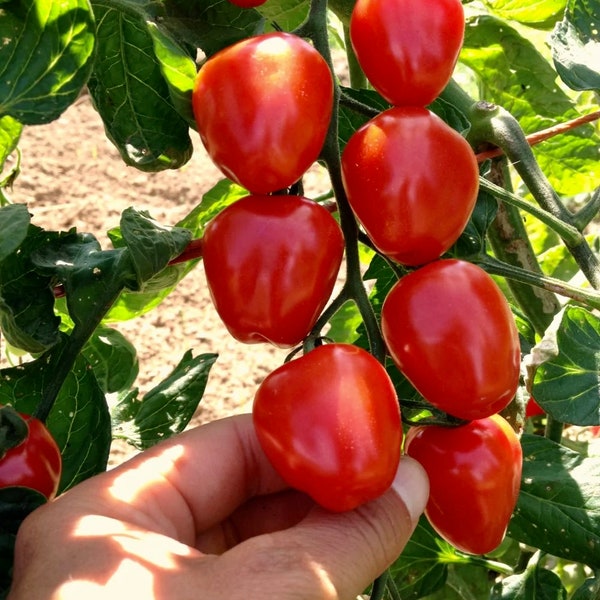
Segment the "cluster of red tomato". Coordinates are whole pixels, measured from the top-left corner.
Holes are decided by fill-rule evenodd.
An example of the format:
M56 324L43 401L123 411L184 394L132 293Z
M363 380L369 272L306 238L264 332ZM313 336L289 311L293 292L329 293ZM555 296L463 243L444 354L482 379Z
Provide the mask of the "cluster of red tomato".
M382 332L392 360L427 401L445 412L468 422L456 428L414 427L408 434L404 449L421 462L430 475L431 495L426 514L438 532L456 546L468 552L487 553L500 543L515 504L520 482L521 452L517 436L497 413L511 401L518 385L520 356L518 334L507 301L490 276L470 262L440 258L456 242L470 218L478 193L478 166L472 150L463 137L427 108L449 81L460 51L464 32L464 15L460 0L356 0L350 24L351 40L359 62L374 88L393 105L353 133L342 154L342 179L351 209L377 250L392 260L414 269L394 285L381 309ZM204 268L215 308L234 338L247 343L268 341L282 347L296 346L309 334L332 291L344 250L343 234L332 216L321 206L304 197L277 193L295 184L318 157L327 136L333 101L333 76L320 54L307 42L289 33L271 33L248 38L213 55L199 70L192 98L199 133L209 155L225 174L251 192L225 209L207 225L203 239ZM327 508L344 511L380 495L391 484L400 456L402 433L398 400L387 371L368 353L352 345L335 343L319 346L271 373L257 390L253 412L257 434L268 458L290 485L306 492Z

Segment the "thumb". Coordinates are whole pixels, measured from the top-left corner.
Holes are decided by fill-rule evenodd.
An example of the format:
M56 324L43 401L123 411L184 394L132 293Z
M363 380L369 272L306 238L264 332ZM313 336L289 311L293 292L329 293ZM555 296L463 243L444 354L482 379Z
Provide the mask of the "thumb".
M255 598L251 591L269 590L269 597L285 600L296 598L307 600L353 600L399 556L415 528L428 499L429 485L424 469L412 458L403 455L392 487L380 498L345 513L333 513L317 508L297 525L286 530L250 539L221 556L217 562L223 561L219 567L237 568L237 588L246 591L244 598ZM244 582L240 581L239 564L244 564L243 574ZM237 598L234 593L227 598Z

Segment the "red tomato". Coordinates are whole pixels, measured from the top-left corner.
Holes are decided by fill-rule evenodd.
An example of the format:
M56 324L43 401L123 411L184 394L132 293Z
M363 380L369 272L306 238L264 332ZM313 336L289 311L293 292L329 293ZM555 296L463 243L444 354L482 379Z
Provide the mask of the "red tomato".
M290 347L298 344L306 337L331 295L343 256L344 242L340 227L327 210L315 202L299 196L247 196L226 208L207 225L203 238L203 259L209 290L217 311L231 334L238 340L246 343L269 342L281 347Z
M544 415L545 413L544 409L539 405L533 397L530 398L526 406L526 418L530 418L535 416Z
M327 63L312 45L292 34L278 32L248 38L222 50L208 59L198 72L193 91L193 109L199 133L208 153L215 163L228 177L254 193L268 193L288 187L299 179L318 157L325 139L333 107L333 79Z
M350 24L350 34L352 45L362 69L373 86L386 100L395 105L426 106L437 97L450 80L462 46L465 26L463 9L460 0L357 0L352 13Z
M342 175L349 202L357 218L376 247L390 258L405 265L418 266L438 258L452 246L466 226L474 207L478 191L478 168L474 153L464 138L433 113L423 108L413 107L400 107L384 111L355 132L344 149L342 159Z
M382 365L368 352L349 344L330 344L318 347L301 357L284 364L269 375L258 388L254 401L253 416L257 436L266 455L276 470L289 485L308 494L320 505L332 511L346 511L381 495L391 485L399 462L402 433L398 400L391 380Z
M241 8L251 8L259 6L265 4L266 0L228 0L233 4Z
M405 449L406 453L417 460L427 472L430 483L430 495L425 511L426 517L438 534L458 549L473 554L485 554L495 549L503 540L508 523L516 504L520 486L522 466L522 452L518 437L506 421L497 414L459 427L425 426L411 428L406 436Z
M61 453L53 437L42 422L28 415L20 414L25 423L27 430L27 435L19 444L8 449L0 459L0 488L17 486L30 488L36 490L49 499L54 498L57 492L61 474L62 466ZM5 426L4 415L0 421L3 427L11 427L9 420ZM11 408L7 407L1 410L14 412ZM16 413L9 419L18 418Z
M401 278L394 286L384 301L381 314L383 335L394 362L425 399L438 408L456 417L469 420L487 417L504 409L512 399L518 387L520 367L520 347L517 328L509 306L503 294L491 277L478 266L464 261L449 259L433 262Z

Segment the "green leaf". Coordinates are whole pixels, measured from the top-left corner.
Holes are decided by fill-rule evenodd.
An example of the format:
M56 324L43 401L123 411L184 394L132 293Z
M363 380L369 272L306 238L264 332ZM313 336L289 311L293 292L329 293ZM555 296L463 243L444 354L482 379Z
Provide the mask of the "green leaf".
M124 439L141 450L147 448L182 431L190 421L203 395L211 368L217 358L216 354L203 354L193 357L192 352L187 351L180 362L169 376L146 394L141 402L137 398L137 393L127 394L113 410L113 421L115 429L115 436Z
M22 124L13 118L7 115L0 117L0 173L1 175L5 163L8 158L16 148L23 128ZM1 21L1 14L0 16L0 23Z
M456 258L468 259L470 257L474 257L485 254L487 250L487 231L492 223L496 215L498 207L497 200L487 192L480 190L474 210L465 228L453 247L449 249L448 254Z
M361 316L355 303L349 301L342 306L329 321L330 327L327 331L326 336L339 343L353 343L357 337L357 330L362 322Z
M53 239L31 255L38 273L63 283L66 296L69 315L76 326L88 327L90 323L96 322L105 315L123 287L136 284L136 276L130 254L124 249L108 250L102 251L99 243L93 235L72 230Z
M164 270L170 260L181 254L191 239L191 231L180 227L166 227L153 220L148 213L144 211L140 212L132 208L126 208L121 217L120 228L122 237L132 259L137 278L137 285L132 289L143 290L145 283Z
M508 23L488 15L468 19L461 61L473 70L479 78L483 99L501 105L515 116L526 133L532 133L579 116L576 105L556 83L556 72L531 41L527 39ZM541 167L559 193L571 196L589 190L590 182L600 179L600 163L598 152L600 140L593 125L587 125L548 140L534 148L534 152Z
M271 0L263 4L256 9L270 24L274 24L285 31L290 31L302 24L308 15L310 4L309 0Z
M523 434L521 440L523 452L523 468L521 488L516 508L509 526L508 535L524 543L569 560L584 563L595 569L600 568L600 458L587 458L576 452L540 436Z
M577 589L571 598L571 600L597 600L600 589L600 579L596 577L586 579L584 583Z
M107 326L99 326L87 343L82 352L93 369L97 382L105 394L109 394L127 390L131 387L137 377L139 370L139 366L136 349L125 337L120 331Z
M128 320L145 313L159 305L175 287L194 267L197 263L198 259L187 261L183 263L169 266L152 279L144 284L144 292L123 291L111 308L106 318L106 322L116 322ZM208 221L224 208L238 199L247 195L248 191L226 179L218 183L204 195L201 203L179 222L176 226L187 229L194 238L200 238ZM114 230L109 233L115 246L122 246L123 242L120 230Z
M27 236L29 231L30 217L26 204L12 204L0 208L0 262L15 252Z
M106 468L111 441L110 418L104 395L97 384L92 369L83 357L79 356L61 388L46 423L61 450L63 461L63 469L59 491L63 491L97 473L103 472ZM69 341L66 335L63 342L38 359L21 365L0 371L0 404L10 404L18 411L34 415L48 381L52 379L54 369Z
M2 331L8 342L17 348L33 353L44 351L58 342L60 320L54 313L54 297L51 276L38 273L32 260L32 255L58 237L58 234L46 232L30 224L27 236L17 249L0 262L0 324Z
M498 16L505 19L512 20L529 25L544 24L550 20L559 18L565 7L567 0L537 0L525 2L522 0L486 0L485 4Z
M196 71L196 66L195 62L170 33L166 28L162 28L156 23L148 22L147 27L153 41L154 53L159 63L163 77L169 89L171 103L181 117L185 119L189 126L196 127L192 107L192 94Z
M62 114L76 99L89 77L94 55L94 19L88 0L14 0L4 4L0 12L0 65L0 116L8 114L24 124L30 125L50 122Z
M567 592L563 586L560 579L557 574L547 569L541 567L537 567L532 569L528 569L522 573L510 576L503 579L494 586L490 600L567 600Z
M555 67L562 80L571 88L575 90L591 90L600 91L600 30L598 25L600 21L600 2L596 0L569 0L563 20L556 25L550 40Z
M533 379L532 394L545 411L560 421L577 425L600 425L600 319L594 314L580 307L569 306L558 316L542 342L533 351L533 363L537 368Z
M208 57L225 47L250 36L264 32L265 19L254 9L241 8L226 0L163 0L166 14L161 21L161 25L169 29L173 37L193 49L200 48L204 53Z
M193 150L187 121L177 112L171 101L172 90L164 79L161 62L154 53L154 41L146 23L155 16L140 3L122 10L119 2L93 2L98 23L97 36L98 53L88 86L96 108L104 122L107 136L116 145L125 163L144 171L156 171L179 168L189 160Z

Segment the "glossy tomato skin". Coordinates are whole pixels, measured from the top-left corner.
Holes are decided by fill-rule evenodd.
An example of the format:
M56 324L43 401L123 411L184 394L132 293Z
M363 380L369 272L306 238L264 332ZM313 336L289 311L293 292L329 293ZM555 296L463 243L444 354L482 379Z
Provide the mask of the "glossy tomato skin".
M462 46L465 26L464 12L460 0L357 0L352 13L350 24L350 35L353 48L363 71L375 89L393 105L426 106L437 97L450 80Z
M259 387L254 400L253 417L258 439L267 457L277 471L290 486L308 494L324 508L337 512L350 510L363 503L376 498L387 490L391 484L398 466L402 436L399 405L393 385L385 369L371 354L355 346L346 344L327 344L285 364L270 374Z
M495 549L502 541L517 501L520 486L522 467L522 450L517 436L505 419L497 414L457 427L427 426L414 427L408 431L405 444L405 452L419 462L428 474L430 485L430 494L425 513L432 526L438 534L460 550L473 554L485 554Z
M342 157L342 171L344 186L353 211L373 243L383 254L404 265L418 266L437 259L453 245L464 229L472 213L478 193L478 166L474 153L464 138L433 113L424 108L414 107L399 107L384 111L355 132L345 147Z
M28 428L27 437L18 445L9 449L0 460L0 488L16 486L30 488L38 491L48 499L55 498L58 489L62 468L62 460L60 451L53 437L42 422L28 415L21 414Z
M216 309L230 333L238 340L245 343L269 342L283 348L295 346L306 337L331 295L343 257L344 241L340 227L328 211L317 203L300 196L268 196L250 195L239 200L222 211L207 225L203 238L202 252L208 287Z
M433 262L402 277L389 292L382 307L381 318L382 332L389 351L396 365L427 401L449 414L462 419L471 420L487 417L504 409L512 399L518 387L520 367L520 347L518 333L510 308L503 294L491 277L479 267L471 263L454 259L445 259Z
M333 80L328 65L320 54L307 42L292 34L277 32L248 38L224 49L209 58L197 73L193 93L193 110L199 134L209 155L224 174L253 193L268 193L283 189L297 181L319 156L328 128L333 106Z

